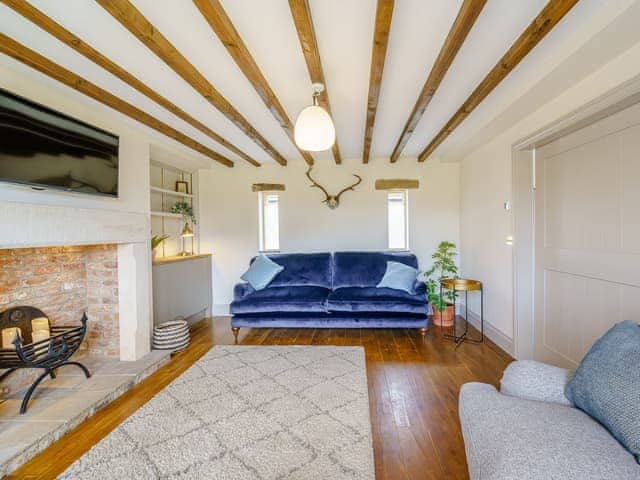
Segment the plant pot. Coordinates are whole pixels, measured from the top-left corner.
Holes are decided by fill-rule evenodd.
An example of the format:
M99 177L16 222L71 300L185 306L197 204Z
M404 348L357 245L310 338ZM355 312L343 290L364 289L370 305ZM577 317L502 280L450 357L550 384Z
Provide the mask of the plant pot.
M453 326L453 304L448 304L442 312L438 311L435 307L433 310L433 324L440 327L449 327Z
M157 253L157 252L154 248L152 251L152 260L155 260Z

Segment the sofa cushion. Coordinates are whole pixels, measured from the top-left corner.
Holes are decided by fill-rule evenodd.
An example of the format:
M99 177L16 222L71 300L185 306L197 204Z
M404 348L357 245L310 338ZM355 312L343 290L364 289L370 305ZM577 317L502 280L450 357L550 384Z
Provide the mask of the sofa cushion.
M419 315L427 315L427 305L424 294L420 294L412 295L406 292L400 290L387 288L365 287L346 287L335 290L329 294L327 305L327 309L332 312L383 312Z
M241 279L247 282L256 290L261 290L267 287L278 274L283 271L284 267L278 264L264 255L260 255L251 262L249 269L241 276Z
M572 372L566 369L531 360L519 360L511 363L504 371L500 384L500 393L526 399L533 400L558 403L567 406L573 406L572 402L565 396L565 388Z
M379 288L388 288L405 291L410 294L415 294L413 287L419 273L417 269L402 263L389 261L384 275L380 282L376 287Z
M572 378L567 385L566 395L578 407L601 423L640 461L640 326L633 321L626 321L617 324L595 343L583 359Z
M418 269L417 257L413 254L408 252L336 252L333 256L333 289L345 287L374 287L378 285L384 276L387 266L387 262L396 262L411 266L412 267Z
M617 442L603 426L578 409L554 403L527 400L501 394L491 385L476 383L469 383L462 386L459 401L459 412L471 480L499 480L512 479L545 480L555 479L570 480L607 480L640 479L640 466L636 464L634 457Z
M286 312L326 312L326 300L330 290L322 287L304 286L272 287L250 293L238 300L231 303L230 308L232 314L246 314L263 313Z
M331 253L320 253L302 254L296 253L294 254L269 254L268 257L285 268L271 282L270 287L291 286L315 286L331 288L332 284L332 276Z

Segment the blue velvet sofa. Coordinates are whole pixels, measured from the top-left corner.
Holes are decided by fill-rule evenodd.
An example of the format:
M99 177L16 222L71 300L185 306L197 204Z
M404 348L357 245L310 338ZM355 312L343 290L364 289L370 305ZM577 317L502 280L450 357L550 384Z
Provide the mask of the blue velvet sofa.
M234 299L230 306L232 316L231 325L236 336L240 327L378 328L419 328L423 334L427 332L427 318L428 308L424 283L417 280L414 286L415 294L388 288L375 288L385 273L387 261L395 261L418 268L417 258L410 252L337 252L335 253L287 254L272 254L267 256L284 268L265 289L256 291L247 283L237 284L234 289Z

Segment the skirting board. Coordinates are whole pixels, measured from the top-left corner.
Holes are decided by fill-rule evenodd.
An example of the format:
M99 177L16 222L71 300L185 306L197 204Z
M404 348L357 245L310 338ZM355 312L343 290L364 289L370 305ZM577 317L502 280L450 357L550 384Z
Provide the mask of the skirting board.
M213 315L216 316L228 316L230 315L230 311L229 304L214 304L213 307Z
M489 324L485 317L484 326L484 333L486 337L515 359L515 348L514 340L508 337L490 324ZM469 309L469 323L479 330L480 330L480 316ZM460 304L458 312L464 310L464 304Z

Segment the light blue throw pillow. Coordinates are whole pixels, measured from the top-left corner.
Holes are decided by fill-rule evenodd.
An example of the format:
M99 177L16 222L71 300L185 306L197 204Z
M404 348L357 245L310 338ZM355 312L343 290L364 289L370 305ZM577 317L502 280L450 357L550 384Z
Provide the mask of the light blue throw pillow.
M241 276L241 279L249 283L256 291L266 288L271 282L284 268L284 267L278 264L264 255L258 255L252 263L248 270Z
M398 262L388 261L387 264L385 273L377 288L388 288L405 291L410 294L415 294L414 285L418 274L418 270L410 266Z
M605 426L616 439L640 461L640 325L631 321L625 321L615 325L593 345L580 364L574 375L567 385L565 394L576 406Z

